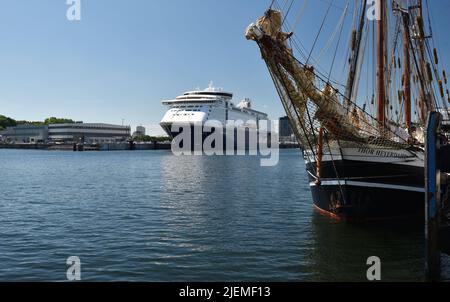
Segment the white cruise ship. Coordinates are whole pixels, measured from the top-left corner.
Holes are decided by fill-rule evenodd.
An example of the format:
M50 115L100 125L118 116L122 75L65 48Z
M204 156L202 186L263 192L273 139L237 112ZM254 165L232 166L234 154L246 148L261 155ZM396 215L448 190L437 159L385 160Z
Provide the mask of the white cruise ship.
M226 126L228 121L243 121L243 126L259 131L260 121L264 120L268 120L268 114L252 109L251 100L245 99L236 105L232 102L233 94L214 87L211 83L207 89L203 90L188 91L182 95L177 97L173 100L164 101L161 103L169 108L162 120L160 124L166 133L172 138L178 135L172 131L172 125L176 124L183 125L189 124L192 125L203 125L208 121L217 121Z

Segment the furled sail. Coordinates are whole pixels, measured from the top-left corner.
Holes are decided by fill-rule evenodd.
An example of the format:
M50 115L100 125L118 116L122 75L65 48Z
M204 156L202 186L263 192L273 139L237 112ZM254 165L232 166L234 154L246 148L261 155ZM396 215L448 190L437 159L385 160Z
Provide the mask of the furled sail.
M343 105L342 96L330 83L321 79L317 76L313 67L305 65L297 60L287 42L292 33L282 32L282 12L270 8L264 15L247 28L245 35L248 40L256 41L261 50L262 56L268 67L286 110L292 122L298 130L297 135L303 145L311 145L310 138L317 135L322 127L326 130L328 137L336 140L357 143L374 143L374 141L385 146L402 144L407 145L405 141L369 115L353 103L352 110L346 110Z

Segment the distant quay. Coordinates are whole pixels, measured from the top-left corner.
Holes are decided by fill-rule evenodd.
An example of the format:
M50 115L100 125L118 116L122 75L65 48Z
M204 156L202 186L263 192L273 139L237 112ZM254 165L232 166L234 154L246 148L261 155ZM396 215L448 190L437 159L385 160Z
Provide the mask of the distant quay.
M106 143L89 145L91 144L47 144L43 143L33 144L10 144L0 143L0 149L11 149L34 150L63 151L132 151L155 150L171 150L171 142L159 142L141 143L131 142L129 143ZM298 149L299 145L296 143L280 143L279 148L282 149Z
M11 149L34 150L62 151L122 151L159 150L171 150L171 144L166 142L137 143L133 142L130 142L128 143L114 143L92 144L47 144L43 143L33 144L4 144L0 143L0 149Z
M300 147L301 146L297 143L294 142L290 143L280 143L279 146L280 149L299 149Z
M48 148L50 146L46 144L8 144L0 143L0 149L18 149L37 150L44 150Z

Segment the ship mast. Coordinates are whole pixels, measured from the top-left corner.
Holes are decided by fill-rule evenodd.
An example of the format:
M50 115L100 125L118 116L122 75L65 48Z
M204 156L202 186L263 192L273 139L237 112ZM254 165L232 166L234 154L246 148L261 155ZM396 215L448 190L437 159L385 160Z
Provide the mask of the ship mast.
M385 1L377 1L379 6L380 18L377 22L377 85L378 99L377 118L381 125L384 126L386 121L385 111L386 102L386 98L385 83L386 85L385 76L385 13Z
M432 108L431 96L429 92L429 86L431 74L431 71L429 71L427 61L426 63L425 48L425 39L426 39L424 27L423 10L423 4L422 0L418 0L418 11L419 11L417 19L418 33L418 39L419 51L420 65L422 77L419 94L420 93L419 107L421 115L420 115L422 123L424 124L427 118L427 112L431 110Z
M405 120L405 124L408 131L412 130L411 129L411 83L410 50L410 45L409 18L409 14L405 12L402 13L403 18L404 32L403 36L404 64L404 100Z
M358 32L354 31L352 34L352 52L350 61L351 61L350 69L346 87L344 104L348 112L350 109L350 105L352 100L355 83L356 74L360 59L361 45L362 37L365 23L367 2L363 1L360 20L359 25Z

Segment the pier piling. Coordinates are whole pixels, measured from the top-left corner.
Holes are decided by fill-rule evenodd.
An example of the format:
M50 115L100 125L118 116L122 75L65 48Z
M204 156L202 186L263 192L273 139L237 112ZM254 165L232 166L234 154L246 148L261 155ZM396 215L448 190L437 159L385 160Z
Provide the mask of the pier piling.
M446 166L445 155L450 151L446 141L443 137L441 130L442 116L439 112L431 112L427 124L427 128L425 160L425 222L426 262L425 267L426 281L438 281L441 276L441 259L442 253L450 254L450 245L449 200L449 185L450 180L449 176L450 168Z
M440 268L441 264L441 257L438 245L439 229L439 219L438 210L440 203L440 175L439 152L440 146L439 137L439 133L442 116L436 112L431 112L429 118L428 117L426 143L425 178L425 203L426 207L425 216L425 220L426 258L425 272L427 281L435 281L439 279L441 274Z

